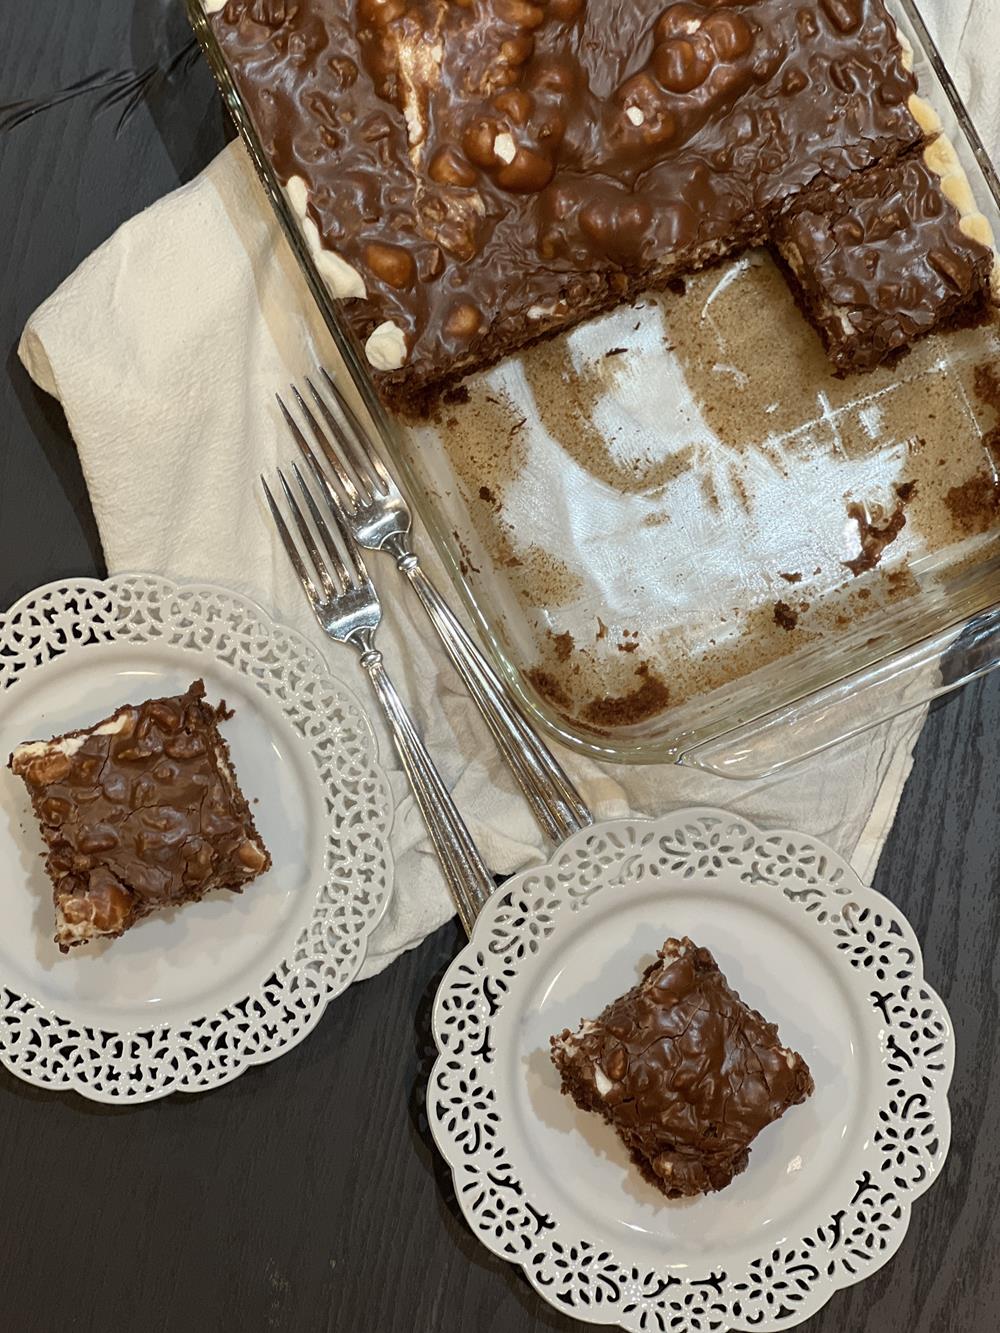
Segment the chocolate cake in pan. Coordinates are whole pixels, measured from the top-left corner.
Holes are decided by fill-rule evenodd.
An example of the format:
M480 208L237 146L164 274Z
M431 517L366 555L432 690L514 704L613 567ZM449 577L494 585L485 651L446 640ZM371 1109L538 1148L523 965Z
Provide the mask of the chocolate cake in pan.
M748 246L774 242L788 210L813 198L813 212L798 212L799 226L816 239L823 217L872 205L859 182L869 171L922 155L928 142L907 48L882 0L776 0L656 3L642 0L300 0L208 0L213 28L267 155L303 228L318 269L362 343L380 395L396 409L420 414L449 384L509 353ZM992 255L979 239L963 234L970 288L935 302L921 326L890 310L891 336L849 354L837 338L831 344L837 366L863 366L955 314L955 305L984 301ZM940 225L961 226L960 211L929 172L893 177L896 192L917 189L919 208L937 194ZM830 340L824 300L805 302ZM892 303L892 283L875 284L874 300ZM924 239L902 227L900 244ZM947 286L955 275L934 269Z

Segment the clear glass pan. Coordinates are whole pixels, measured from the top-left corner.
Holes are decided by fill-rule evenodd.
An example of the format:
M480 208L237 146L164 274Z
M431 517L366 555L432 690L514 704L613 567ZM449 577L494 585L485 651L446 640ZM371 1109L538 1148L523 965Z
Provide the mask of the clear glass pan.
M1000 333L994 325L928 339L891 368L839 381L767 254L754 252L693 277L683 291L651 295L476 376L432 421L413 427L388 416L376 394L362 353L319 275L199 1L187 0L192 24L357 391L490 652L531 715L566 743L599 758L633 762L685 762L738 778L773 771L993 669L1000 658L1000 516L994 512L996 465L983 437L999 423L982 390L984 367L1000 366ZM982 210L1000 237L1000 182L912 0L891 4L913 49L921 94L940 114ZM877 526L899 511L907 520L876 568L856 576L845 564L860 554L858 507Z

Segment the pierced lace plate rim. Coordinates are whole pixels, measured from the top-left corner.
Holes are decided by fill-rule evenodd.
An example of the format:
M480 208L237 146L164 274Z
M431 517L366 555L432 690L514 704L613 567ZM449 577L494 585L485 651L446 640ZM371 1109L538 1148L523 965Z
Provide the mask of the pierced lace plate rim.
M66 655L129 642L129 616L120 614L83 640L66 637L66 623L56 621L60 607L69 621L85 627L87 618L69 610L80 599L94 598L119 614L126 599L173 599L174 609L202 602L243 617L259 642L266 642L285 662L253 673L213 649L214 638L184 641L183 650L206 654L215 670L235 673L251 681L283 715L325 798L336 792L305 735L293 728L293 705L272 691L283 667L300 714L306 716L302 701L312 690L336 701L345 725L323 737L340 759L358 764L370 786L369 813L378 812L363 834L370 842L367 887L351 874L338 874L349 893L337 900L338 871L328 858L336 839L332 828L325 833L326 867L317 864L316 901L290 952L282 951L254 989L243 989L223 1008L183 1023L129 1027L90 1026L61 1015L56 1008L17 991L0 975L0 1064L20 1080L49 1091L73 1091L90 1100L116 1105L138 1105L178 1092L194 1094L231 1082L248 1068L274 1061L309 1035L331 1002L351 984L364 964L370 937L388 907L395 879L390 840L396 809L369 717L352 690L304 635L280 621L252 597L204 580L174 580L156 574L128 572L101 579L77 576L54 580L22 595L0 618L0 701L26 678ZM25 656L50 648L46 661L20 662L14 649L18 627L44 607L54 611L52 644L40 630ZM66 1050L59 1073L34 1060L46 1033ZM143 643L171 647L164 637L172 629L168 615ZM102 1043L111 1053L104 1062L104 1077L85 1066ZM177 1062L175 1069L148 1076L154 1053ZM302 1007L291 1024L283 1019L298 998ZM339 914L347 920L324 933L323 926Z
M945 1004L924 979L920 944L901 909L862 882L844 859L817 839L786 829L761 829L745 818L712 807L696 806L655 819L624 818L575 834L542 866L523 872L499 889L478 920L472 938L448 968L435 997L431 1027L438 1053L427 1086L427 1116L435 1142L451 1171L457 1199L471 1230L493 1254L521 1267L532 1286L555 1308L579 1321L653 1333L700 1333L728 1329L770 1333L797 1325L820 1309L835 1291L868 1278L893 1257L907 1232L912 1205L940 1176L950 1146L951 1126L947 1095L954 1068L954 1034ZM712 1273L704 1280L664 1278L669 1263L644 1275L624 1254L616 1254L606 1238L562 1234L560 1221L532 1198L530 1172L517 1168L504 1147L504 1098L497 1095L502 1063L492 1042L493 1018L507 1002L517 1007L517 950L559 948L558 924L545 931L544 910L567 908L589 844L611 833L641 843L643 833L663 838L699 827L710 839L720 828L740 830L756 847L781 845L786 859L779 873L762 868L747 892L782 890L782 879L803 873L786 856L798 848L819 871L811 889L803 882L788 897L818 924L846 938L826 947L851 979L851 969L867 966L847 936L880 920L909 971L902 990L915 995L928 1024L937 1024L931 1049L911 1080L894 1072L895 1052L885 1055L885 1081L879 1092L879 1116L889 1107L885 1123L873 1125L875 1143L882 1133L883 1168L893 1161L893 1107L905 1115L914 1101L914 1080L923 1089L932 1147L905 1184L903 1167L884 1203L890 1220L867 1202L878 1182L853 1181L853 1172L844 1172L845 1209L801 1238L802 1251L757 1255L741 1271ZM629 874L623 853L620 877L595 885L593 874L578 895L580 912L601 888L622 888ZM877 1250L860 1252L849 1223L870 1221ZM458 1087L471 1110L464 1120L448 1110ZM835 895L834 907L851 904L850 916L820 906L824 894ZM895 998L891 990L883 997L890 1039L898 1032L888 1016ZM877 1012L883 1011L853 977L853 983ZM663 875L664 893L675 882ZM724 881L725 866L711 873Z

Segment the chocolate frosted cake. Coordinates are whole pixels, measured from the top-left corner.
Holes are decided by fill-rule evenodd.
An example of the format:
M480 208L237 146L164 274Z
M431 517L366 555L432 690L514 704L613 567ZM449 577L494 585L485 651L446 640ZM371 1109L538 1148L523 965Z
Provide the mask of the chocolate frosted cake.
M576 1034L567 1030L552 1039L552 1058L562 1078L562 1088L581 1109L599 1114L615 1129L643 1177L671 1199L720 1190L747 1167L751 1144L762 1130L812 1094L814 1081L803 1058L781 1044L776 1027L746 1005L729 986L710 952L686 939L668 939L638 985L610 1004L596 1020L585 1020Z
M781 257L791 271L803 308L819 329L835 367L844 372L873 368L933 329L975 315L985 309L993 264L992 252L961 228L960 218L941 190L941 178L920 154L854 177L841 190L816 191L778 223L775 235Z
M46 867L53 883L56 942L62 950L103 937L117 937L149 913L199 899L211 890L222 887L238 891L270 866L270 860L234 774L218 723L232 715L224 707L205 703L203 682L195 681L185 694L122 707L94 726L43 742L25 742L10 755L9 766L26 783L47 849Z
M802 230L851 206L865 172L922 154L927 138L909 58L882 0L723 0L653 4L643 0L207 0L215 33L320 270L363 345L380 393L393 407L420 412L447 384L509 352L745 247L772 242L788 208L810 197L814 206L797 214ZM962 211L938 190L933 176L902 174L898 179L910 222L896 232L901 246L925 242L911 215L937 191L939 228L958 235ZM969 263L954 294L959 304L983 301L990 251L972 236L962 236ZM834 353L839 366L873 364L886 348L877 336L866 350ZM888 345L927 330L890 308ZM934 303L926 326L955 313L956 299ZM898 265L891 234L878 241L887 270ZM894 305L893 279L871 288L875 301ZM806 302L828 335L824 302ZM865 323L854 321L850 337L863 343Z

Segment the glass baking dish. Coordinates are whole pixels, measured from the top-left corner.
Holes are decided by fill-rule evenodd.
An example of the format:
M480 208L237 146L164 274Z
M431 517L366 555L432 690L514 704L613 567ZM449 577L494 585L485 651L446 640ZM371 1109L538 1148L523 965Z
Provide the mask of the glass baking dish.
M695 276L680 290L649 296L476 375L428 423L408 424L389 416L377 397L363 354L323 282L199 1L187 0L191 22L357 393L483 639L527 711L565 743L598 758L630 762L682 762L741 779L771 772L992 670L1000 659L1000 483L987 435L1000 424L1000 332L995 324L928 339L891 368L838 381L768 255L756 251ZM1000 181L912 0L889 5L913 51L921 95L938 112L994 234L1000 237ZM873 569L853 572L864 527L883 528L895 517L906 520Z

